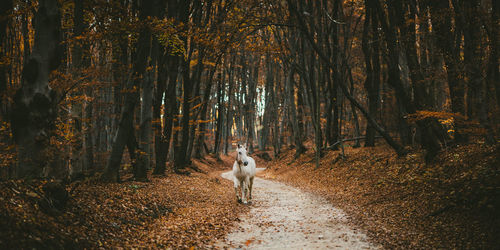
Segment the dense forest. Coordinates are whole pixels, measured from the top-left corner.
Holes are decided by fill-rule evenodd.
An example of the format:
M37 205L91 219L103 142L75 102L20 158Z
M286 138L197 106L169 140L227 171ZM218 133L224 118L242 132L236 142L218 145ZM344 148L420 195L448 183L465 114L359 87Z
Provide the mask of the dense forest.
M148 182L153 176L188 175L199 170L193 162L210 156L219 161L234 150L236 143L246 143L249 153L266 158L279 158L287 150L294 149L294 160L313 151L315 168L321 166L321 159L330 152L336 152L340 160L347 159L345 148L369 148L384 144L400 158L416 151L423 152L424 162L431 164L442 153L464 145L498 146L500 131L500 2L492 0L268 0L2 0L0 6L0 180L61 180L65 183L88 179L106 183L128 181ZM492 184L494 194L498 194L498 182ZM499 177L498 166L490 171Z
M250 151L272 147L276 156L284 145L293 145L298 155L305 151L304 141L312 136L317 160L324 150L341 148L345 140L356 140L356 146L372 147L379 135L400 155L405 155L407 146L420 146L425 149L429 161L440 151L455 144L479 141L490 144L497 142L500 95L498 4L493 1L338 1L33 1L3 1L2 12L2 142L3 176L12 178L47 177L63 178L101 173L104 180L118 181L123 162L130 162L135 179L146 181L149 168L156 174L163 174L168 165L180 174L193 158L199 158L208 153L227 154L235 141L246 141Z

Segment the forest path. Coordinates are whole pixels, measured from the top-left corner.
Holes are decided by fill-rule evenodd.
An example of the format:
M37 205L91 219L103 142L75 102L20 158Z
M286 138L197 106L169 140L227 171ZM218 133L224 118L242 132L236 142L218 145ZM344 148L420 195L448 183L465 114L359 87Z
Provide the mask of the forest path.
M242 216L238 225L227 235L225 240L217 242L216 246L221 248L282 249L290 248L295 249L322 249L326 248L343 249L378 249L382 248L369 242L367 236L349 225L348 220L343 211L334 207L324 199L316 195L305 192L285 184L256 177L254 181L253 199L249 213ZM233 180L232 171L221 174L223 178ZM257 170L263 171L263 168Z

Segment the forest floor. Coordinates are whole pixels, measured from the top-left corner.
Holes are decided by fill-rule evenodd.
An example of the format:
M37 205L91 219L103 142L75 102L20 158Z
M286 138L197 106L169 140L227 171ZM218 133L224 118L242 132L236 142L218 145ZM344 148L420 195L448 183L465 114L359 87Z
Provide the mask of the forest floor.
M258 175L265 178L286 183L302 190L314 193L326 198L332 205L345 211L356 225L367 233L369 237L386 248L395 249L497 249L500 244L500 187L500 147L473 144L451 148L441 153L433 163L424 164L422 151L413 151L405 157L397 157L388 146L379 146L372 148L358 148L346 147L344 159L338 151L327 151L321 160L319 168L315 168L314 151L310 149L298 159L294 159L295 150L288 150L272 161L267 170Z
M37 181L26 182L13 180L0 182L0 249L27 248L49 249L98 248L159 248L172 247L177 248L206 247L214 243L218 238L222 238L233 224L239 221L238 217L248 211L248 207L237 203L234 196L233 183L221 178L220 174L232 167L232 157L223 157L224 163L209 157L201 161L194 161L197 171L191 170L191 176L179 175L170 173L162 177L150 177L150 182L138 182L128 181L121 183L104 183L90 180L73 182L66 187L70 195L67 203L63 209L57 210L43 205L45 182Z
M433 164L424 164L421 151L413 151L405 157L398 157L386 146L371 148L346 148L344 157L340 157L339 151L326 151L319 168L314 167L314 150L309 150L296 160L293 149L282 152L278 158L268 162L256 157L257 166L269 168L257 175L268 180L258 179L255 184L254 204L248 206L236 203L232 182L222 178L221 174L230 170L234 160L233 156L222 156L222 162L209 157L201 161L195 161L189 176L170 173L162 177L150 177L150 182L103 183L90 179L71 183L65 187L69 194L68 202L58 210L58 204L47 203L46 181L0 181L0 249L23 248L162 248L253 247L266 246L267 236L286 238L301 230L307 230L299 235L321 243L337 237L338 229L344 233L340 239L359 246L407 249L464 248L496 249L500 244L500 147L473 144L448 149L440 154ZM302 213L309 205L313 207L310 213ZM321 235L317 229L326 230L323 227L331 227ZM367 243L366 236L376 244ZM334 222L322 224L317 220ZM317 218L309 216L316 213Z

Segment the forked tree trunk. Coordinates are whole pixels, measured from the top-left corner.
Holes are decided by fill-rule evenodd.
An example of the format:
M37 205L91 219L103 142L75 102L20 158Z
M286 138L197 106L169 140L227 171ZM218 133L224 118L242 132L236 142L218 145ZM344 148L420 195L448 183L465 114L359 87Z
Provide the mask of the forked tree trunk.
M141 79L145 72L146 68L148 55L150 54L150 48L151 32L148 27L143 27L139 35L139 38L137 44L137 53L134 65L134 71L133 78L129 84L127 93L125 97L125 103L121 115L119 126L108 162L102 177L103 181L111 181L116 182L120 181L119 170L125 146L129 140L132 133L134 133L133 128L130 124L133 124L134 114L135 107L139 98L139 88ZM142 4L139 16L142 21L145 21L148 16L151 16L152 7L152 2L148 1L144 1ZM140 176L145 176L146 169L141 166L135 172L145 172L138 175Z

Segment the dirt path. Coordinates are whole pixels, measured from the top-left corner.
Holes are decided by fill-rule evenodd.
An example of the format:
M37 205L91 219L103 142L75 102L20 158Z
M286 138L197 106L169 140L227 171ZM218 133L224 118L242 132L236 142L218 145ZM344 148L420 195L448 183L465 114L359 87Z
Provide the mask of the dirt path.
M217 247L233 248L272 249L292 248L297 249L331 248L344 249L381 249L368 241L367 236L353 228L349 225L345 214L320 197L312 194L303 192L290 186L277 182L256 178L254 184L253 196L254 200L249 213L241 218L239 225L228 234L225 240L218 243ZM232 172L226 172L221 176L232 181Z

